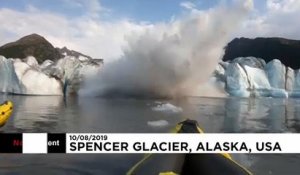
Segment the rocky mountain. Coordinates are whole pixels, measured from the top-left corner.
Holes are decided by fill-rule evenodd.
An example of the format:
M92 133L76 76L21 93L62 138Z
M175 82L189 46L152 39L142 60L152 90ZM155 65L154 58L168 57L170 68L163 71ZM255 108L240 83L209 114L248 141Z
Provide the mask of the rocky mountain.
M40 64L41 63L45 60L49 59L50 60L56 60L62 57L58 50L54 48L52 44L49 42L43 37L37 34L32 34L27 36L26 36L14 42L8 43L0 47L0 55L2 55L8 58L25 58L28 56L34 56L37 60Z
M282 38L257 38L253 39L245 38L236 38L229 43L225 48L225 54L223 58L223 62L224 61L232 60L238 57L246 57L250 56L254 57L261 58L267 62L267 63L274 59L278 59L286 66L290 67L294 69L300 69L300 40L293 40Z
M48 41L43 37L37 34L32 34L24 37L14 42L8 43L0 47L0 55L1 55L7 58L20 58L22 59L31 56L35 57L38 62L38 63L42 63L46 60L50 60L55 61L66 56L70 56L73 57L78 58L81 60L88 60L93 58L89 56L73 50L69 50L69 49L65 47L61 48L56 48Z

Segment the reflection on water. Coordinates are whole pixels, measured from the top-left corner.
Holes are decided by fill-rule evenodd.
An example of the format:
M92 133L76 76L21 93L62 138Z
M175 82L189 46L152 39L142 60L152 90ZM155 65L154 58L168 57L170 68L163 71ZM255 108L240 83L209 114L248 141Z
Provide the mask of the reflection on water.
M245 133L267 133L296 132L300 131L299 123L300 115L300 99L275 99L271 98L249 99L234 98L218 99L205 98L207 99L192 98L188 104L194 104L189 107L189 110L194 112L189 112L188 115L192 116L199 121L208 132Z
M56 125L58 120L58 116L56 114L60 113L63 109L63 105L61 97L50 97L50 96L46 99L43 97L39 97L25 98L21 96L17 96L17 101L15 107L15 111L12 122L13 127L18 130L32 130L35 128L39 130L41 132L46 131L44 132L50 131L52 130L55 125Z
M10 96L0 95L0 102L8 99L13 101L15 105L14 113L6 125L1 130L1 132L110 132L118 133L159 132L169 132L172 127L178 122L186 118L196 119L206 132L242 132L247 133L252 132L275 132L279 133L284 132L300 132L300 100L296 99L278 99L266 98L252 99L230 98L188 98L179 100L165 101L182 108L183 113L174 113L154 111L152 109L158 103L153 100L117 99L85 98L69 98L64 101L61 97L55 96ZM56 174L60 173L69 174L124 174L128 168L143 155L134 155L67 155L57 154L51 155L47 155L1 155L0 162L0 174ZM255 174L298 174L299 170L298 165L300 162L299 155L257 155L235 154L234 158L251 169ZM169 124L163 126L149 125L149 121L164 121Z
M300 100L296 99L274 99L270 98L252 99L228 98L189 98L181 100L167 101L182 108L184 112L176 113L162 112L152 110L156 103L152 100L118 99L111 100L98 98L68 98L65 103L63 98L58 96L0 96L0 102L8 99L12 100L15 105L14 113L6 126L2 130L9 132L166 132L179 121L185 118L189 118L196 119L205 130L207 132L278 132L296 132L300 131ZM146 124L150 121L158 121L163 119L170 124L165 128L154 128Z

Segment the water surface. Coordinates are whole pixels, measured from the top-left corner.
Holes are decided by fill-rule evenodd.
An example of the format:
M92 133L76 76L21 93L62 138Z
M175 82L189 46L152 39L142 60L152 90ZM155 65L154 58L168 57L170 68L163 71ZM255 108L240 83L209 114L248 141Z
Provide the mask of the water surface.
M60 97L54 96L14 96L0 95L0 102L7 99L12 100L15 105L14 113L7 124L1 130L1 132L45 132L50 133L81 132L114 133L154 133L169 132L172 127L178 122L186 118L197 120L205 132L222 133L273 133L296 132L300 131L300 100L296 99L284 99L262 98L253 99L233 98L197 98L193 97L177 100L158 100L161 102L170 103L183 108L183 113L178 113L155 111L151 109L157 105L157 100L117 99L89 98L79 98L71 97L64 100ZM140 154L124 154L120 155L112 154L93 154L87 155L81 154L77 155L63 154L31 155L11 154L2 154L0 157L0 174L7 174L11 175L18 174L97 174L123 174L138 160L143 156ZM262 154L234 154L233 157L239 162L247 167L255 174L264 174L280 175L285 174L294 175L299 174L300 170L300 155L296 154L268 154L270 155ZM149 121L157 121L160 120L168 121L162 126L155 126L149 125Z

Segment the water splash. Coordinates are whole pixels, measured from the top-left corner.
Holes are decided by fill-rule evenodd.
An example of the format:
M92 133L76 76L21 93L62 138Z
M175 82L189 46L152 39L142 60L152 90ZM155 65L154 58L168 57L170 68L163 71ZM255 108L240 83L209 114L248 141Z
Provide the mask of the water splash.
M206 82L211 75L223 53L223 48L226 44L230 35L252 7L252 1L245 1L235 0L232 2L222 3L215 7L204 11L196 10L192 10L189 14L167 23L161 23L154 25L143 34L138 36L132 35L127 37L128 46L124 50L124 55L116 61L105 65L102 71L96 76L90 77L80 91L80 95L101 96L120 96L151 97L178 97L193 94L199 85Z

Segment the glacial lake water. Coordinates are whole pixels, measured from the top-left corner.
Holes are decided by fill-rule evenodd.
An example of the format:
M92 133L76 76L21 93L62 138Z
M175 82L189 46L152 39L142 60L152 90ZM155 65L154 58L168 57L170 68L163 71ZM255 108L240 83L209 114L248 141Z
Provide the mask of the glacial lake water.
M81 132L114 133L157 133L168 132L178 122L186 118L197 120L206 133L268 133L273 132L277 133L296 132L300 132L300 99L284 99L262 98L253 99L233 98L199 98L193 97L177 100L147 100L125 99L81 98L70 97L65 100L61 97L53 96L14 96L0 95L0 102L8 99L13 101L15 105L13 114L8 122L4 127L0 129L1 133L44 132L50 133ZM14 175L23 174L63 174L74 175L81 174L86 175L97 174L106 175L123 174L144 155L140 154L91 154L87 155L81 154L76 155L66 154L31 155L13 154L0 154L0 174ZM234 154L233 158L246 167L255 174L262 175L281 175L285 174L290 175L298 175L300 172L300 154ZM157 105L157 101L173 104L182 108L182 113L159 112L151 109ZM150 121L157 121L164 120L169 124L161 126L152 126L147 123Z

